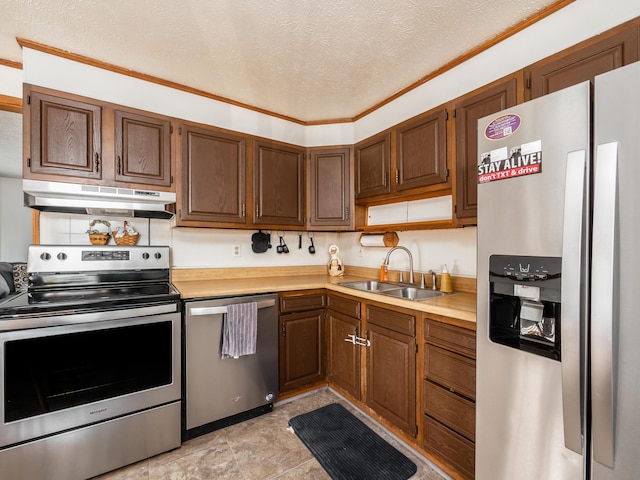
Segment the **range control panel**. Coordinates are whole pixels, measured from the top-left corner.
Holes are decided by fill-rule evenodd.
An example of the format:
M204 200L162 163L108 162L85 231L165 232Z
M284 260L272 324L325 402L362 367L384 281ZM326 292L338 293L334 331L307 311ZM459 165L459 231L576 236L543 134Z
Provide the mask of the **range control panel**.
M170 251L168 246L124 246L52 245L30 245L28 252L27 268L29 273L60 272L83 272L105 270L115 271L124 270L170 269Z

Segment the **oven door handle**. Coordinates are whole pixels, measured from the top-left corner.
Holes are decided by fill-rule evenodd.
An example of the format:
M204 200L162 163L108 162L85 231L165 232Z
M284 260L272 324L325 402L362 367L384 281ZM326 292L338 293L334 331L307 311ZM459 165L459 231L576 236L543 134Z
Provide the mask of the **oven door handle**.
M222 305L221 306L203 307L188 307L188 315L193 316L213 315L218 314L227 314L227 305ZM270 299L257 302L257 308L260 309L275 306L275 299Z

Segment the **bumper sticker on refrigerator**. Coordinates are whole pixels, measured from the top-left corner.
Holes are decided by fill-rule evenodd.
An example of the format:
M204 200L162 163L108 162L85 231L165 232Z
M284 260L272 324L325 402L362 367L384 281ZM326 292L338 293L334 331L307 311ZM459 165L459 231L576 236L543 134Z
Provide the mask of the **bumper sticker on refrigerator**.
M541 140L531 142L512 147L508 150L504 147L480 154L480 162L478 166L478 183L485 183L498 180L540 173L542 170L542 153Z

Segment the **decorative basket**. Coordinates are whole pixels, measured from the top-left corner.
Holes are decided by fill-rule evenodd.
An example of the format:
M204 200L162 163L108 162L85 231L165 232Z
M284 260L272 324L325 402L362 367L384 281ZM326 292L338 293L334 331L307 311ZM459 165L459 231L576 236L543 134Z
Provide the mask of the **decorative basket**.
M128 233L133 231L133 227L128 226L128 222L124 222L123 236L119 229L112 232L112 236L114 240L117 245L125 245L132 246L136 244L140 236L138 232L132 233Z
M110 235L108 231L110 227L110 223L106 221L97 219L90 222L90 229L85 233L88 233L90 241L92 245L105 245L108 243ZM106 226L108 232L102 232L98 230L93 228L96 223L100 223Z

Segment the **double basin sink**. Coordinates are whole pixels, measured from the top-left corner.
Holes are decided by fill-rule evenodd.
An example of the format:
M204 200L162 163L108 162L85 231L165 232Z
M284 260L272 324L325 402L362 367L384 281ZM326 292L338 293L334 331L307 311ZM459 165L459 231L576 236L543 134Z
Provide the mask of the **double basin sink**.
M410 284L385 282L381 282L374 280L368 280L366 281L354 281L337 283L338 285L356 290L370 292L392 297L414 300L424 300L446 295L445 293L435 290L417 287Z

